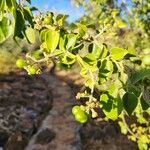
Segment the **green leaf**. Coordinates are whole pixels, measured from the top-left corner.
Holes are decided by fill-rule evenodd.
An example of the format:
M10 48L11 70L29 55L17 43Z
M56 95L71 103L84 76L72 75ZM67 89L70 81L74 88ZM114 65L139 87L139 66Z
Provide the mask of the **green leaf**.
M24 16L21 10L16 10L15 26L14 35L14 37L19 36L17 37L23 38L23 34L22 34L25 28L25 23Z
M100 50L100 58L106 58L108 54L108 51L106 45L102 44L104 45L101 45L102 48Z
M127 50L120 48L115 47L110 49L110 54L112 59L115 60L123 59L124 57L128 52Z
M106 94L102 94L100 97L100 102L102 109L102 110L106 116L108 118L114 120L116 120L122 111L122 103L120 98L119 97L115 98L110 97Z
M119 90L122 86L122 82L121 84L120 80L116 79L110 86L108 91L109 95L113 97L113 98L117 98L119 94Z
M50 30L47 29L45 29L41 31L40 34L40 40L42 43L46 41L46 33Z
M38 60L43 58L44 57L42 52L40 51L42 50L35 50L30 53L32 54L30 54L33 59Z
M26 36L28 41L33 44L35 41L35 30L29 27L28 27L25 32Z
M67 36L67 42L66 49L70 49L71 47L71 50L74 46L75 45L77 36L74 34L70 34L68 35Z
M150 69L143 69L141 70L140 70L136 72L133 74L132 73L131 80L132 84L134 84L141 80L142 80L147 77L150 77Z
M49 30L46 34L46 41L47 47L49 52L53 52L56 48L59 42L59 38L60 36L59 32L51 29L49 29Z
M31 10L26 6L24 7L23 8L24 18L31 24L29 25L33 25L33 21L32 20L33 16Z
M57 23L60 27L61 26L63 25L65 21L68 16L69 15L65 15L59 14L56 18Z
M94 55L90 53L88 53L88 55L87 53L85 57L83 57L84 64L85 63L89 65L89 66L93 66L97 65L97 61Z
M31 4L31 0L25 0L30 4Z
M127 23L119 18L118 17L115 21L115 22L117 26L117 27L122 28L123 28L127 27Z
M143 110L146 110L150 107L148 103L144 100L143 95L140 100L141 104Z
M92 54L94 54L96 58L105 58L107 56L108 52L108 50L107 50L105 45L101 45L93 44Z
M126 92L123 97L122 100L123 100L123 104L124 108L127 112L130 116L134 111L137 106L138 102L138 100L136 96L132 93Z
M128 132L128 131L124 123L120 121L118 123L121 129L121 133L126 135Z
M0 21L2 21L4 14L5 2L5 0L1 0L0 3Z
M59 45L59 49L64 51L66 46L67 41L66 38L67 40L66 35L63 36L60 36Z
M3 18L0 22L0 43L4 42L12 33L13 31L13 27L9 19L5 17L3 17Z
M77 23L78 31L79 36L83 37L86 33L87 32L87 28L86 25L79 23Z
M143 92L143 98L147 103L147 105L148 103L150 107L150 92L148 88L144 87Z
M101 83L103 83L107 80L110 79L111 76L113 72L113 65L112 61L108 60L103 60L101 63L101 65L99 69L99 79Z
M12 8L12 1L10 0L6 0L6 4L9 9Z
M62 63L67 64L65 65L70 65L74 63L75 61L75 55L71 54L73 53L68 52L67 53L62 59Z

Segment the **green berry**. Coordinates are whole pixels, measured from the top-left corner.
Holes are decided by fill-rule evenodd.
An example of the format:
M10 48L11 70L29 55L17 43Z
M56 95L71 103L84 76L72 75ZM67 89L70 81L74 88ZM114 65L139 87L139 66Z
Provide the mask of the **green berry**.
M19 68L24 68L26 65L26 61L25 60L20 58L20 60L19 58L16 62L16 66Z
M33 66L29 66L28 69L28 73L31 75L33 75L37 73L37 68Z
M85 112L81 110L82 111L80 111L75 115L75 119L79 122L82 123L86 123L88 119L88 118Z
M47 16L46 18L45 16L43 23L47 25L51 23L51 18L52 20L51 16Z
M77 105L73 107L72 110L72 114L75 115L80 111L81 111L80 106L77 106Z

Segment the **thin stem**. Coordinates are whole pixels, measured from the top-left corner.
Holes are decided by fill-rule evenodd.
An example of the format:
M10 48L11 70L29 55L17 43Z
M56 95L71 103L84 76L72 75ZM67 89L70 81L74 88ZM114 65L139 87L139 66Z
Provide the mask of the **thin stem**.
M92 74L91 70L89 70L92 81L91 94L89 99L91 100L93 97L94 89L95 83L93 73Z
M131 135L138 139L140 138L132 132L127 123L125 119L125 112L123 112L122 117L121 117L123 122L126 127L126 128Z
M64 53L62 51L62 53L55 55L56 54L51 55L53 54L49 55L46 55L48 56L44 58L39 60L34 59L33 57L28 54L27 53L26 57L31 59L32 60L37 63L39 63L47 61L47 57L49 59L55 56L58 56Z

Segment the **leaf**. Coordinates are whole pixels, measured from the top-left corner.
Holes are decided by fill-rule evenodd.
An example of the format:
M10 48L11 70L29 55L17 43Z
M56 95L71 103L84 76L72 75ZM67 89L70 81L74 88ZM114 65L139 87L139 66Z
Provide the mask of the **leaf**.
M116 120L120 114L122 110L122 103L120 98L119 97L114 99L110 97L106 94L102 94L100 97L100 102L102 109L102 110L106 116L108 118L114 120Z
M63 25L65 21L68 16L69 15L65 15L59 14L56 18L57 23L60 27L61 26Z
M65 65L70 65L74 63L75 61L75 55L71 54L73 53L67 52L67 55L62 58L62 63L67 64Z
M56 48L59 42L59 36L60 36L59 32L51 29L49 29L49 30L46 34L46 41L47 47L49 51L49 52L53 52Z
M16 10L15 26L14 33L14 37L19 36L17 37L23 38L23 34L22 34L25 28L25 22L23 14L20 10Z
M62 36L60 36L59 45L59 49L61 50L65 50L66 45L67 41L66 38L67 40L66 35Z
M141 80L142 80L147 77L150 77L150 69L143 69L141 70L140 70L136 72L133 74L132 73L131 80L132 84L134 84Z
M68 40L66 47L66 49L70 49L71 47L71 50L74 46L76 42L77 36L74 34L70 34L68 35L67 36L67 42Z
M118 123L121 129L121 133L126 135L128 132L128 131L124 123L120 121Z
M38 11L38 8L34 6L29 9L32 11Z
M101 83L107 82L105 81L108 80L111 76L113 72L113 65L112 61L108 60L103 60L101 63L101 65L99 69L99 79Z
M45 42L46 38L46 33L50 30L47 29L45 29L41 31L40 34L40 40L42 43Z
M25 0L30 4L31 4L31 0Z
M148 103L150 107L150 93L149 89L148 89L145 87L144 86L143 93L143 98L147 103L147 105Z
M105 58L107 56L108 52L108 49L107 51L106 46L102 45L93 44L92 54L94 54L96 58Z
M110 49L110 54L112 59L115 60L123 59L124 57L128 52L127 50L120 48L115 47Z
M5 0L0 0L0 22L2 19L4 10L5 4Z
M119 18L118 18L115 20L116 22L117 27L122 28L123 28L127 27L127 23Z
M13 27L9 19L5 17L3 17L3 18L0 22L0 43L4 42L12 33L13 31Z
M77 23L78 31L79 36L83 37L86 33L87 32L87 28L86 25L79 23Z
M84 58L83 56L83 61L87 64L91 66L93 66L97 64L97 61L94 55L90 53L88 53Z
M123 97L122 100L123 100L123 104L124 108L127 112L130 116L134 111L137 106L138 102L138 100L136 96L132 93L126 92Z
M29 25L33 25L33 21L32 20L33 16L31 10L26 6L24 7L23 8L24 18L31 24Z
M33 44L35 41L35 30L29 27L28 27L25 32L26 36L28 41Z
M110 93L108 94L114 98L117 98L119 94L119 90L122 86L122 82L121 84L120 80L116 79L109 87L108 93Z
M6 0L6 4L9 9L12 8L12 1L10 0Z
M140 100L141 104L143 110L147 110L150 106L144 99L142 95Z

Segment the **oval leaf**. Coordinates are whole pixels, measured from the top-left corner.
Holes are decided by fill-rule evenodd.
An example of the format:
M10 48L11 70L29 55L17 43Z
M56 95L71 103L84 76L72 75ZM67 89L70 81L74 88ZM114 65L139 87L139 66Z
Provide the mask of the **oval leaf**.
M114 60L117 60L125 58L123 57L129 52L127 50L120 48L115 47L110 49L111 58Z
M144 70L140 70L136 72L133 74L132 74L131 78L131 82L134 84L139 81L147 77L150 77L150 69L142 69Z
M123 97L122 100L123 98L123 104L124 108L127 112L130 116L134 111L138 103L138 100L136 96L132 93L126 92Z
M35 30L31 28L27 28L25 32L27 39L30 43L34 43L35 41Z
M0 43L4 42L12 33L13 29L11 24L10 23L9 19L5 17L3 17L3 18L0 22Z
M47 47L49 51L49 52L53 52L56 48L59 42L59 37L60 35L58 31L53 30L49 30L46 34L46 41Z

